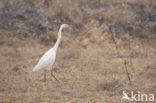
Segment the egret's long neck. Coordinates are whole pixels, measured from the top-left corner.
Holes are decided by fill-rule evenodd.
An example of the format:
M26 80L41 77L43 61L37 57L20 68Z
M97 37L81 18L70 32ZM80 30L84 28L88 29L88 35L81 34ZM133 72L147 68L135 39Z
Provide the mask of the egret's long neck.
M57 41L56 42L54 46L54 50L56 51L59 45L61 39L61 35L63 28L62 26L59 30L58 35Z

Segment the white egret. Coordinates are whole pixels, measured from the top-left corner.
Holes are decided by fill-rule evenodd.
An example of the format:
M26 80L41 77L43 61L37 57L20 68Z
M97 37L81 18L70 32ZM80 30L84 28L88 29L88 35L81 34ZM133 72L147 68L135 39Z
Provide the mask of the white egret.
M54 46L45 53L40 59L38 63L33 70L33 72L43 69L53 70L52 69L52 65L54 64L56 57L56 53L61 39L61 35L63 28L68 27L70 26L66 24L62 24L60 27L58 34L58 37L56 42ZM53 74L51 70L51 76L53 76L54 77L57 82L58 80Z

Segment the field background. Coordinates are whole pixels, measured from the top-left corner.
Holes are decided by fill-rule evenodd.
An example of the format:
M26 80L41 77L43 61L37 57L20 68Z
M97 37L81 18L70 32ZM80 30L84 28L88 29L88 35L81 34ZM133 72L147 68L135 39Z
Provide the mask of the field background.
M132 91L144 93L152 93L156 95L156 17L156 0L78 0L9 0L0 0L0 103L132 103L127 101L121 101L122 93L123 90L129 93ZM56 61L52 68L56 77L61 81L61 84L56 81L50 76L50 72L47 70L47 81L43 82L44 71L42 70L38 72L32 72L32 70L37 63L39 59L47 50L53 46L57 39L57 34L59 27L62 23L72 24L73 28L67 28L63 30L61 43L57 53Z

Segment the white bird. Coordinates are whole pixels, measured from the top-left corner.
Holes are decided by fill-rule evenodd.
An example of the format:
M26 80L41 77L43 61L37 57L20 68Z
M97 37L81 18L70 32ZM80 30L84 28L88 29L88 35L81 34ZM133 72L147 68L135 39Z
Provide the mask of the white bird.
M126 93L125 91L122 92L123 96L122 99L125 99L130 100L130 99Z
M68 27L70 26L66 24L62 24L60 27L58 34L58 37L56 42L54 46L45 53L40 59L38 63L33 70L33 72L43 69L53 70L52 69L52 65L54 64L56 57L56 53L61 39L61 35L63 28ZM55 79L55 80L59 81L58 80L53 74L51 70L51 77L52 75Z

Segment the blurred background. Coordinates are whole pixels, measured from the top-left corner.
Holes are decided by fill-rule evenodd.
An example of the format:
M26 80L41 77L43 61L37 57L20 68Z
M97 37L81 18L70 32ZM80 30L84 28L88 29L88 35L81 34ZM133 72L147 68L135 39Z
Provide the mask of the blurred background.
M152 93L156 95L156 45L156 0L76 0L0 0L0 79L0 103L81 103L121 103L122 91L125 90L128 94L132 91L144 93ZM47 82L42 81L44 71L40 71L35 73L32 72L33 67L36 65L40 57L49 49L53 46L57 39L57 33L60 26L62 23L73 24L73 28L68 28L63 31L61 43L57 54L57 58L53 68L55 76L63 83L61 85L51 77L49 72L47 70Z

